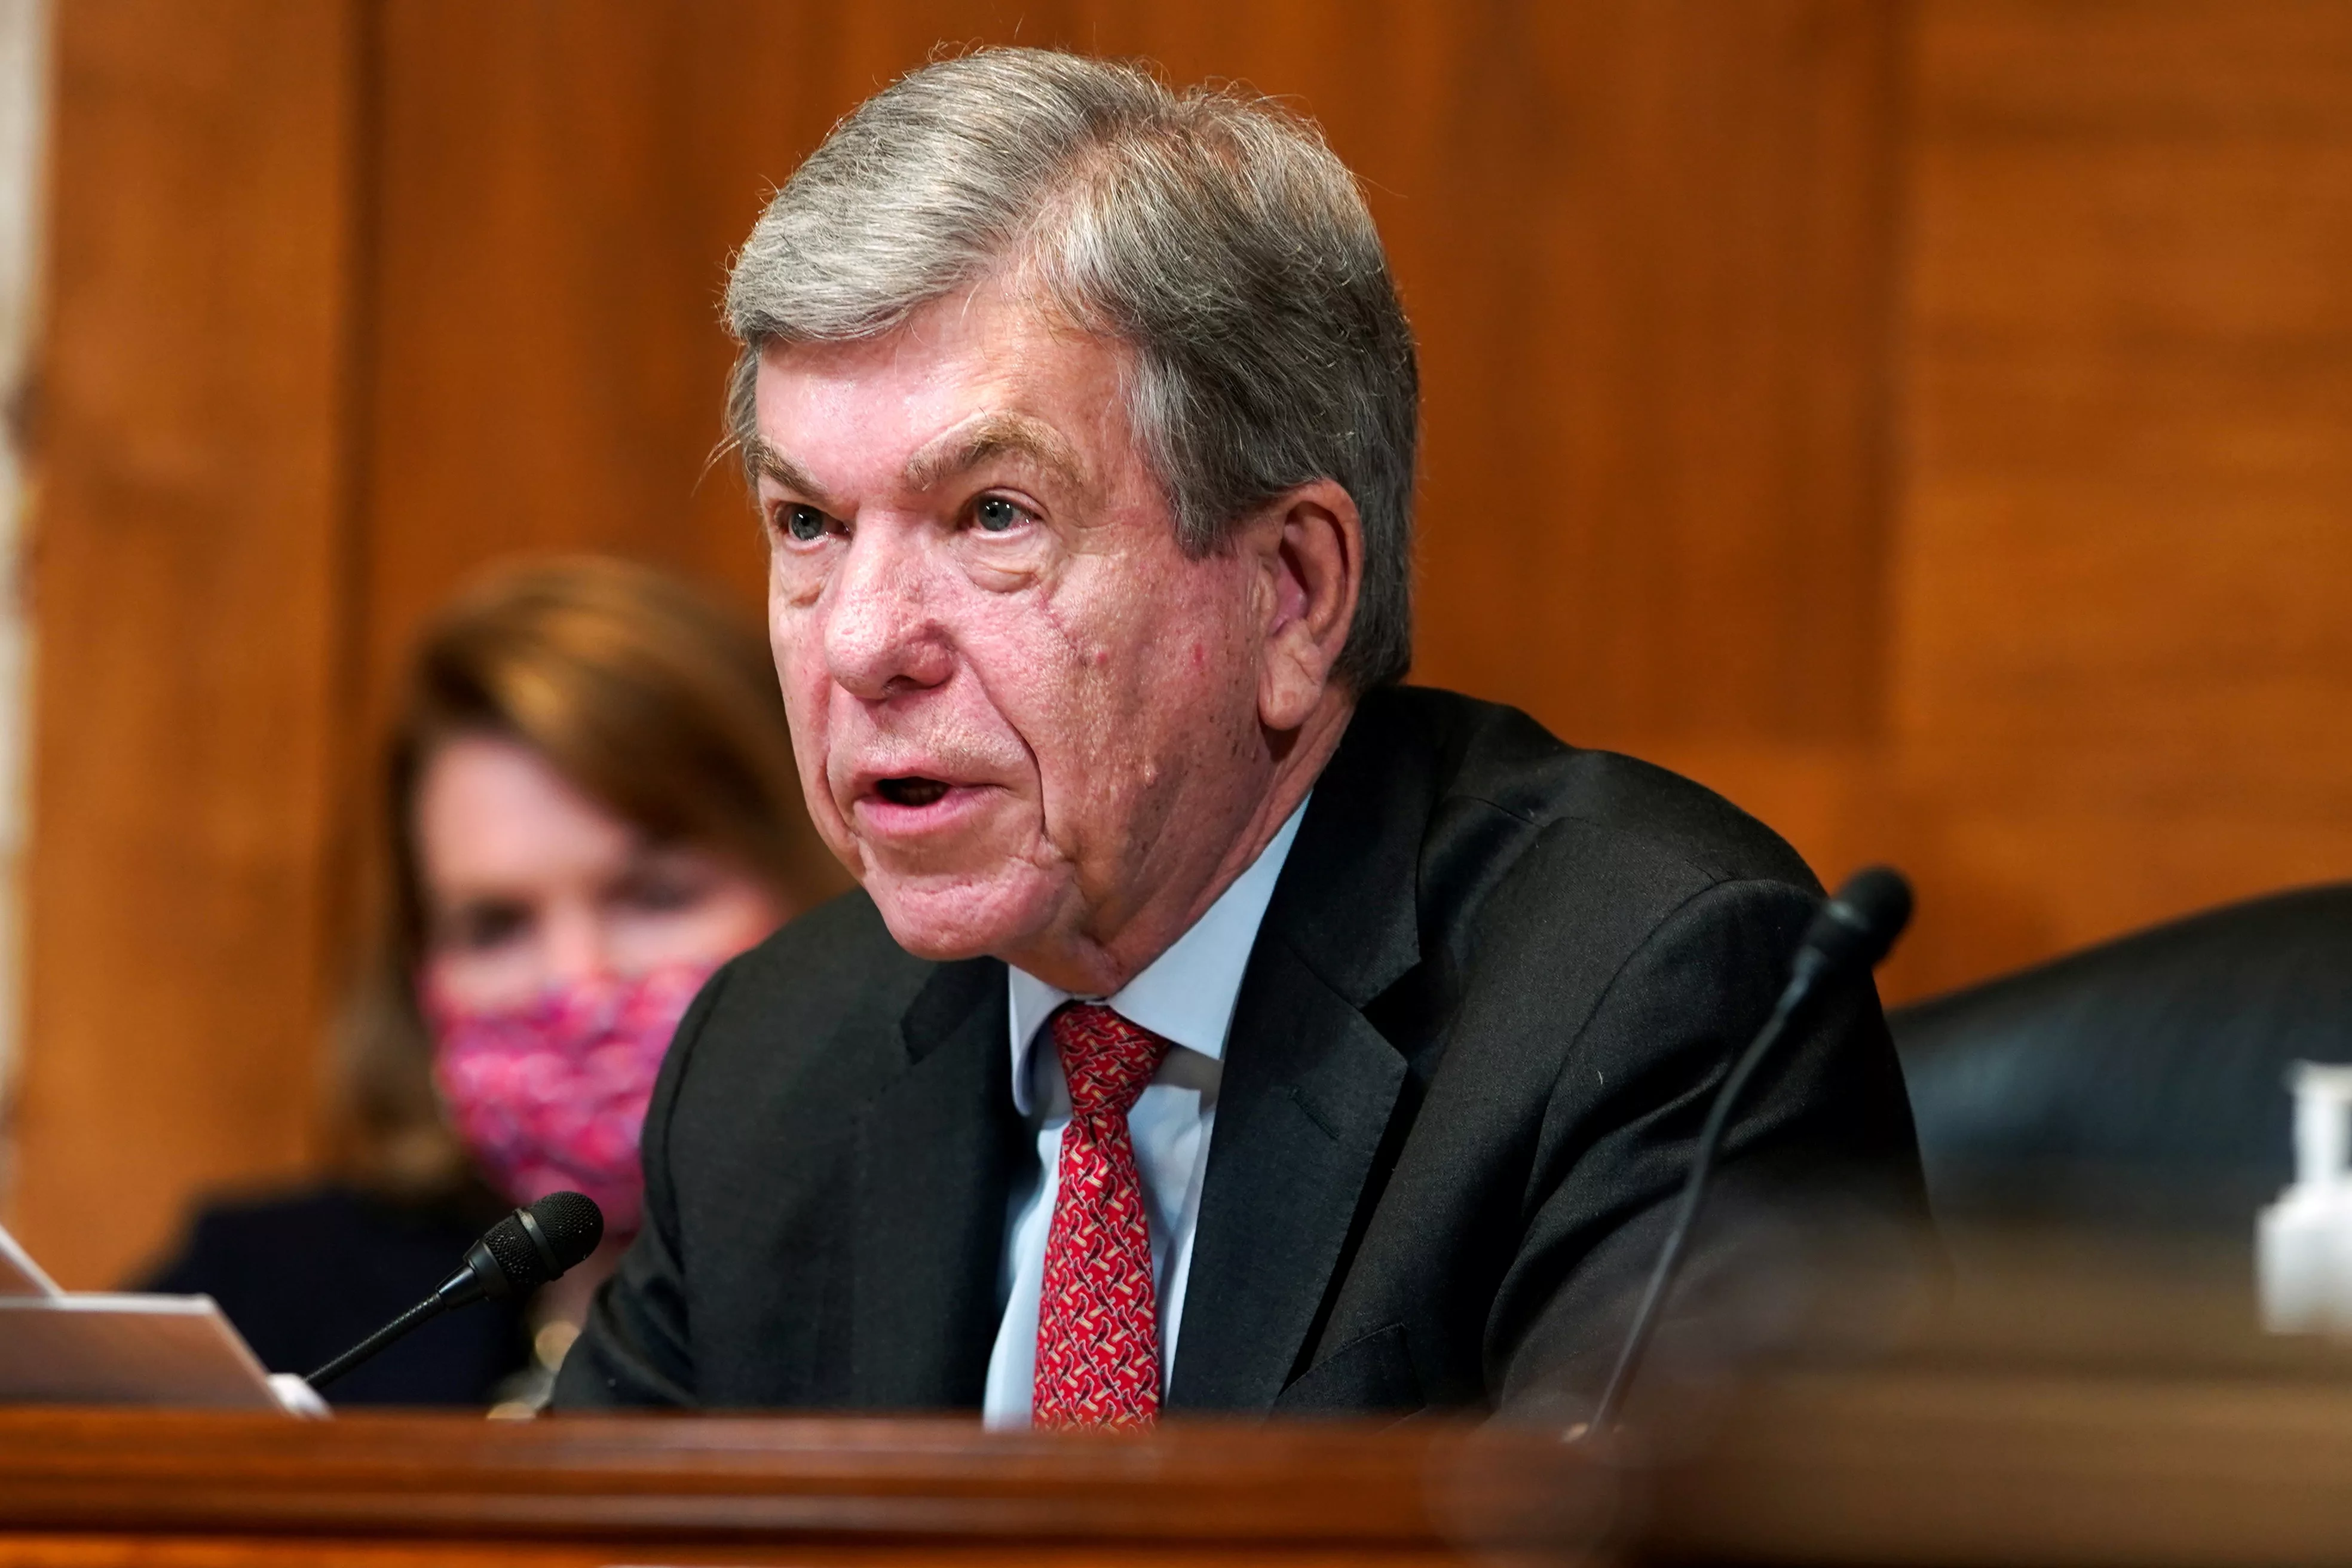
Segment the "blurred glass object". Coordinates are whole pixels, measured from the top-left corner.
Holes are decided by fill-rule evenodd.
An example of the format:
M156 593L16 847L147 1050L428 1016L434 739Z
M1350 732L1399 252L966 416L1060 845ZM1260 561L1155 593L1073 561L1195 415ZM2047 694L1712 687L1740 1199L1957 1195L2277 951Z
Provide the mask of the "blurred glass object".
M2295 1180L2260 1216L2257 1238L2257 1268L2263 1325L2272 1333L2352 1332L2352 1067L2298 1061L2290 1079L2295 1100Z

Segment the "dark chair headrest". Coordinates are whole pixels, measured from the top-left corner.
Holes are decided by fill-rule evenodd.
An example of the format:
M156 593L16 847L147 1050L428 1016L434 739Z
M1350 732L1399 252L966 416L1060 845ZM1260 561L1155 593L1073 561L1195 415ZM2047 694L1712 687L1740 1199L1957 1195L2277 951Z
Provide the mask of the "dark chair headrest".
M2198 914L1889 1015L1912 1095L1932 1197L1947 1219L2243 1230L2292 1174L2290 1067L2295 1060L2352 1061L2352 883L2284 893Z

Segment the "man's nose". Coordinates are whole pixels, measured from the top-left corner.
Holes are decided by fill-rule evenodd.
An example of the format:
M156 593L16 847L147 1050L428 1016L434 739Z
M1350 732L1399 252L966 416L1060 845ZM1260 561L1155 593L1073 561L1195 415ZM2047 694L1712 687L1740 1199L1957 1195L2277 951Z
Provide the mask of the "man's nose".
M878 700L941 684L948 679L952 663L949 642L940 619L930 555L920 528L883 523L859 526L838 569L825 624L825 650L830 672L840 687L863 700Z

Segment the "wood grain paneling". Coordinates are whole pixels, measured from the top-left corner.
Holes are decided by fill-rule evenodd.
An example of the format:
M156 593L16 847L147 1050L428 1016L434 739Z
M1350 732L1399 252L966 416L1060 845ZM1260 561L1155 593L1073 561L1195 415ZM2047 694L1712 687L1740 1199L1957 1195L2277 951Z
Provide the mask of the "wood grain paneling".
M1822 742L1864 738L1876 729L1885 405L1900 8L1865 4L1534 8L1475 39L1433 165L1391 221L1429 361L1421 678L1516 701L1580 742L1638 746L1677 735Z
M341 671L345 286L350 276L351 12L334 0L244 0L194 15L166 0L58 8L49 319L32 584L38 642L30 910L29 1018L18 1114L14 1227L62 1281L110 1284L169 1233L192 1189L301 1168L312 1146L312 1070L321 1001L331 768Z
M830 1560L879 1564L962 1563L976 1568L1114 1563L1159 1568L1202 1563L1444 1568L1459 1563L1570 1562L1612 1522L1616 1479L1598 1458L1540 1431L1498 1432L1434 1423L1385 1429L1346 1423L1172 1423L1153 1434L983 1433L974 1422L577 1416L523 1423L361 1414L307 1427L287 1420L163 1413L47 1412L0 1415L0 1553L12 1562L78 1561L47 1552L79 1540L89 1553L152 1541L151 1562L184 1563L204 1537L311 1539L326 1562L403 1562L365 1552L404 1545L409 1561L571 1563Z
M2074 945L2207 904L2289 884L2352 875L2352 8L2267 1L2255 5L1931 4L1919 16L1907 320L1906 475L1890 595L1892 752L1910 793L1930 804L1944 841L1935 860L2009 895L2044 951ZM1983 957L1961 952L1937 981L1984 973Z
M570 1416L531 1423L363 1415L324 1424L151 1412L27 1411L0 1415L0 1554L13 1564L85 1568L217 1568L300 1563L354 1568L636 1563L809 1563L926 1568L1432 1568L1585 1563L1970 1568L2257 1568L2343 1562L2352 1544L2342 1477L2352 1459L2352 1389L2311 1359L2300 1377L2096 1372L2067 1365L1916 1367L1864 1373L1817 1368L1717 1391L1702 1420L1609 1451L1568 1445L1542 1430L1407 1423L1375 1431L1342 1423L1171 1423L1150 1434L991 1434L968 1422Z
M761 581L761 547L732 469L703 470L719 431L717 395L730 354L716 321L726 257L757 212L763 184L790 172L726 133L758 111L734 83L712 83L732 58L727 23L754 7L529 4L488 7L426 0L384 10L379 65L381 200L371 320L374 344L367 517L370 667L381 679L395 667L417 621L465 574L503 553L548 548L615 550L714 578L751 601Z

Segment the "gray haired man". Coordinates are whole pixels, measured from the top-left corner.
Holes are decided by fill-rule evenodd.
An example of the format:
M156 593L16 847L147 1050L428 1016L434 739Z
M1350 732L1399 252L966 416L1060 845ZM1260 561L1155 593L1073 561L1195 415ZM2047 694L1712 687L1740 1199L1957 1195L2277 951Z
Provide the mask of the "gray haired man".
M771 544L771 633L813 817L862 889L796 922L715 977L682 1026L644 1128L647 1222L562 1374L558 1403L981 1409L993 1424L1140 1425L1163 1411L1506 1408L1569 1419L1591 1395L1727 1059L1766 1014L1819 890L1801 861L1764 827L1695 785L1627 759L1568 748L1518 712L1400 683L1408 664L1415 354L1379 238L1352 179L1307 125L1250 95L1171 91L1142 71L1057 53L1007 49L929 65L861 106L781 189L735 262L727 311L741 347L728 407ZM1820 1192L1898 1216L1920 1207L1914 1136L1876 1000L1859 985L1818 1012L1762 1077L1732 1127L1723 1176L1760 1202Z

